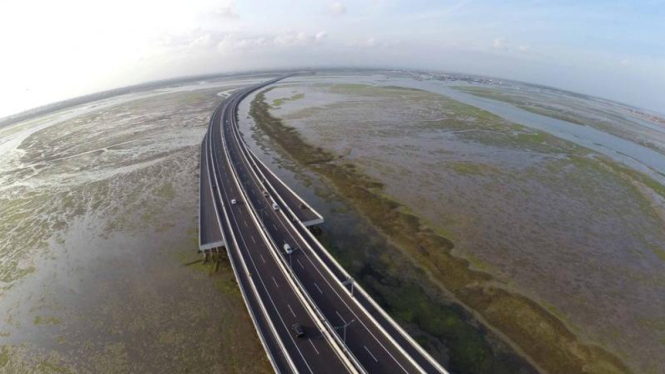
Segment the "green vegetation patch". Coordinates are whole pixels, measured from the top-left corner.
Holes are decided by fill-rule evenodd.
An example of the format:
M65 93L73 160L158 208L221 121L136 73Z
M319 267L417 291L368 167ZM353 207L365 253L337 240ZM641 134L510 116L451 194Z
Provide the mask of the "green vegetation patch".
M469 162L460 161L456 162L450 162L446 164L448 166L456 173L460 175L471 176L481 175L496 174L501 173L501 170L491 165L474 162Z
M9 348L7 346L3 346L1 347L0 348L0 368L4 368L9 362L10 356L9 352Z
M299 100L304 98L306 96L302 93L298 93L291 96L292 97L280 98L273 100L272 105L273 108L279 107L285 103L287 102Z
M56 317L48 317L36 316L32 322L36 325L57 325L61 323L60 319Z

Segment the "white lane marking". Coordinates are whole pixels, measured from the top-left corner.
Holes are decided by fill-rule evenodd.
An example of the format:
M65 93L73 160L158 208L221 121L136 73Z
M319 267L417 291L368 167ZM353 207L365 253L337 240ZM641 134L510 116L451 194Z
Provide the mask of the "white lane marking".
M364 347L365 349L372 358L378 363L378 360L365 345Z
M298 260L300 259L298 259L296 260L298 264L299 264L302 269L303 269L305 268L303 264Z
M394 357L385 347L378 339L367 327L364 322L360 321L363 326L369 333L379 344L395 361L404 371L406 371L400 362L397 361ZM333 290L349 310L353 315L357 317L355 313L341 297L338 293L336 289L334 289L328 280L324 277L323 279ZM280 224L285 227L287 233L297 242L298 240L295 239L290 231L286 226L283 220L284 218L280 216L275 212L273 212L277 217ZM317 272L323 276L317 266L318 265L313 264L311 259L308 255L308 260L310 261L317 271ZM376 362L379 362L374 355L365 347L369 353ZM314 346L313 343L309 342Z
M262 254L260 254L260 256L264 264L266 263L266 262Z
M279 288L279 286L277 282L273 276L272 279L277 287Z
M343 324L347 325L346 324L346 322L344 318L340 315L338 311L335 311L339 318L342 320Z
M316 282L314 282L314 285L321 294L323 294L323 292Z
M278 231L278 229L274 223L273 222L273 226L276 231Z
M316 347L315 346L312 342L311 340L308 340L317 354L317 355L320 354Z
M358 315L341 296L338 292L323 274L321 271L308 254L307 251L303 251L303 253L309 262L314 268L321 276L325 282L337 296L344 305L346 306L348 310L374 339L402 370L405 373L409 373L400 362L394 356L383 344L375 334L370 330L362 319ZM363 318L370 315L363 315ZM337 283L334 284L339 287Z
M291 304L287 304L287 306L291 312L294 317L296 317L296 315L290 305Z
M253 236L250 236L254 244L256 244L256 242Z
M248 225L246 221L247 220L243 220L245 226L248 227Z
M259 272L258 278L267 294L268 299L272 305L276 312L282 325L288 332L288 328L284 320L268 290L263 279ZM309 372L313 374L313 372L308 362L300 349L297 345L295 340L291 334L288 334L291 342L292 342L300 357L306 366ZM238 220L233 210L229 209L230 214L233 219L232 223L236 228L239 234L241 240L243 244L247 247L244 236L241 231L239 227ZM250 251L246 253L246 254L251 262L253 267L257 269ZM229 195L224 186L222 184L221 189L222 195L228 199ZM243 252L238 249L238 254L242 257L244 257ZM229 220L231 224L231 220L229 219ZM250 274L251 277L251 271Z

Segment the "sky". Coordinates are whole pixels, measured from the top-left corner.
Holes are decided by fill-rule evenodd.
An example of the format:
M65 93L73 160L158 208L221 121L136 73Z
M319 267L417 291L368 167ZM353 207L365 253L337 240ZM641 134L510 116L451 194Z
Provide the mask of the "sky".
M1 0L0 8L0 117L49 103L118 87L167 78L260 69L312 67L387 67L476 74L542 84L607 98L665 113L665 0L503 0L416 0L408 1L386 0L331 1L325 0L189 0L185 1L125 0L104 1L90 0Z

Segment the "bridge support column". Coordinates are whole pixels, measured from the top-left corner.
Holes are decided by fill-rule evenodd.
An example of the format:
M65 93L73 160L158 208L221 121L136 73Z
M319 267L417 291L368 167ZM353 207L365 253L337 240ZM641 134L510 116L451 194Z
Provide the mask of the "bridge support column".
M317 225L315 226L310 226L309 228L310 232L316 236L320 236L321 235L323 231L321 227Z

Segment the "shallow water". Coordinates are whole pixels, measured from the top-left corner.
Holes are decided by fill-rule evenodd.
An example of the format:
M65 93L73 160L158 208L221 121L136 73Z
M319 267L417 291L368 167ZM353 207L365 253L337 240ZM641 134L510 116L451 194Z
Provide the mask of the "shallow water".
M417 80L400 76L388 76L380 74L366 76L340 75L290 78L281 84L286 84L290 82L307 84L316 83L352 83L366 84L376 86L396 86L413 88L441 94L459 101L488 111L512 122L547 132L561 138L594 150L625 164L639 171L644 172L665 185L665 155L643 146L592 128L533 113L502 102L478 97L455 90L451 86L463 86L463 83L428 80ZM661 126L639 118L632 119L638 122L644 126L665 134L665 129ZM599 105L595 102L589 101L588 105ZM311 106L317 105L311 102Z

